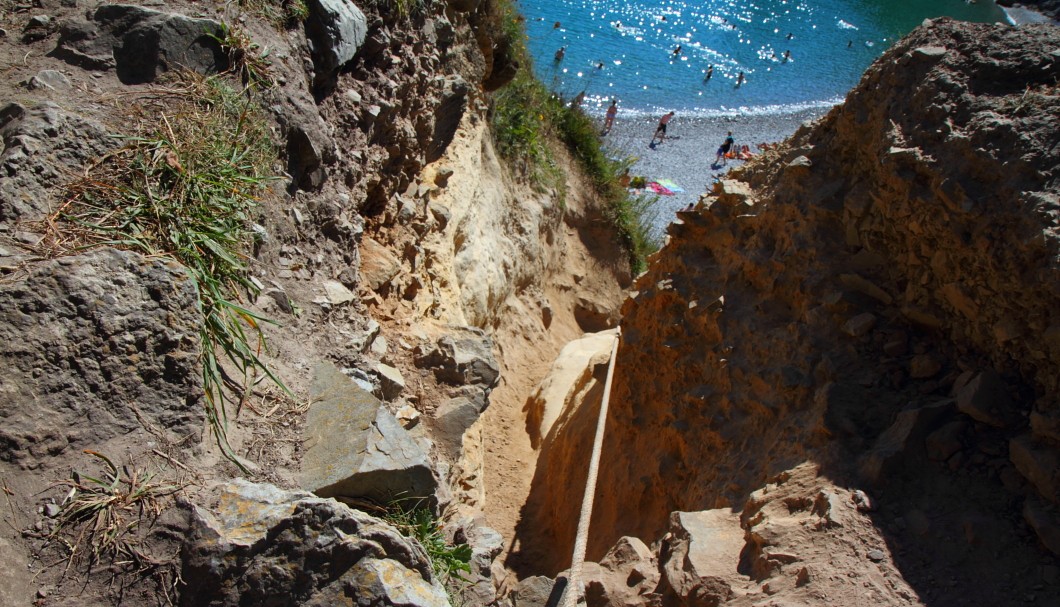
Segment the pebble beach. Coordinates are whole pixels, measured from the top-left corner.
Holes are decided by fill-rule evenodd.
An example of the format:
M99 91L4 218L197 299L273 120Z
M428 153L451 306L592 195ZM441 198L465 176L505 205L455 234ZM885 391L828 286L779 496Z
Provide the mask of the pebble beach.
M679 112L668 125L667 139L652 150L649 145L658 121L658 117L624 118L620 114L611 131L603 140L615 156L636 158L630 174L643 176L649 181L662 179L674 182L684 190L673 195L660 195L654 205L655 215L653 223L659 235L663 234L666 226L676 217L676 212L697 201L702 194L708 190L715 177L743 165L743 161L729 160L727 165L717 169L711 169L718 147L731 130L737 146L747 145L756 153L755 144L780 142L795 132L802 123L822 117L829 110L822 108L786 114L739 115L719 117L682 117Z

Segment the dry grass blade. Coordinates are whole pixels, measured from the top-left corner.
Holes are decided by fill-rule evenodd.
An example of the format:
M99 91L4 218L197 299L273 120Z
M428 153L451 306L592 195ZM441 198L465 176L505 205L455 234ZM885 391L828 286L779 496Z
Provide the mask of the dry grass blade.
M105 468L98 478L73 472L70 478L58 481L52 486L67 489L66 497L61 504L55 527L47 539L62 543L69 551L68 566L81 559L87 559L89 568L104 562L126 565L136 570L144 570L160 563L141 548L142 534L137 532L144 524L154 520L162 513L164 499L180 490L180 486L157 482L154 474L139 468L118 467L107 457L97 452L85 451L105 464Z

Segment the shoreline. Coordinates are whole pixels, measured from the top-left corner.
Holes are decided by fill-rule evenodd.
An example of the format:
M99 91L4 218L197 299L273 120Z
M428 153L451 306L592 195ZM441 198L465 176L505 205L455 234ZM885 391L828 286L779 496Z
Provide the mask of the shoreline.
M1030 7L1021 4L1017 4L1013 6L998 6L1005 14L1011 25L1016 26L1045 23L1060 26L1060 21L1053 18Z
M729 170L743 165L745 161L731 160L720 169L712 169L718 147L731 130L737 146L747 145L757 154L756 144L781 142L789 137L805 122L818 119L830 111L830 107L803 110L786 114L767 114L714 117L683 117L678 113L669 124L667 139L653 150L648 146L658 122L658 116L647 118L617 117L610 133L603 137L605 145L616 155L636 158L630 171L633 176L644 176L648 181L666 179L674 182L685 190L671 195L659 195L653 207L656 216L651 221L654 234L660 237L665 234L666 226L676 218L676 212L697 201L701 195L708 191L715 178L725 174ZM649 190L645 190L648 195L655 195Z

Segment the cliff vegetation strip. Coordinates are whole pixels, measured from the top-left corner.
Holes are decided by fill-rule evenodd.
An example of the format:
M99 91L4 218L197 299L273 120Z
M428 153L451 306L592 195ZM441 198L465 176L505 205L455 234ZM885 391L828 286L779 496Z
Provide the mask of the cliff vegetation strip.
M253 373L261 372L286 391L286 387L259 357L266 344L259 323L271 322L238 304L240 289L256 294L258 287L248 276L244 252L257 237L249 226L249 214L274 177L270 167L276 155L265 118L253 102L220 79L184 75L181 87L164 92L178 101L160 113L158 123L141 127L141 135L126 139L126 144L89 167L84 176L70 185L65 205L50 219L57 250L98 246L116 246L178 261L196 285L203 322L200 329L200 352L207 417L221 450L236 461L227 440L226 384L239 391ZM218 357L219 349L243 376L241 384L228 377Z
M494 137L499 151L521 175L536 186L563 190L563 172L552 155L550 141L554 136L561 141L588 177L597 193L607 204L607 215L628 255L631 272L636 275L646 270L646 258L659 248L659 242L651 234L653 198L633 195L620 183L620 177L632 163L632 159L618 158L605 147L599 134L599 126L576 104L568 104L556 93L552 92L534 75L532 58L526 46L527 37L521 16L509 0L502 0L499 4L502 35L507 41L520 68L514 78L495 95L492 121Z

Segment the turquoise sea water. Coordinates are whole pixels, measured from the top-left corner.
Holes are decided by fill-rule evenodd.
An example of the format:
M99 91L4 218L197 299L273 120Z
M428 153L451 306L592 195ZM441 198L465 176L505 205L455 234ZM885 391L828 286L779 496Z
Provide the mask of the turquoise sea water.
M584 90L587 110L599 114L612 98L617 98L622 115L656 114L673 109L683 116L780 113L834 105L855 85L866 68L891 44L929 17L949 16L968 21L1005 22L1005 15L992 0L698 0L520 0L538 77L569 99ZM563 46L566 55L558 62L553 55ZM705 72L713 64L713 76L705 81ZM745 82L736 87L739 72L743 71Z

